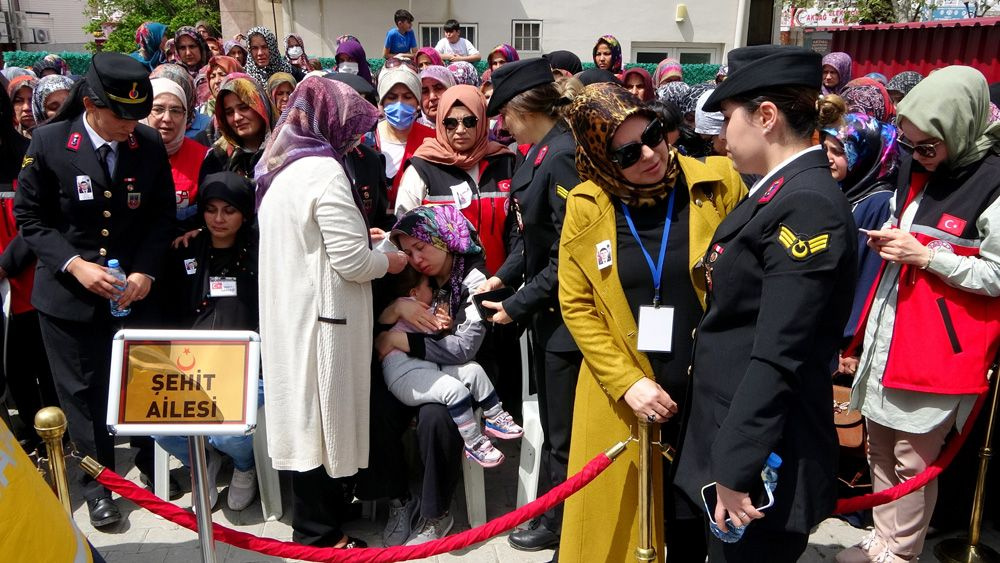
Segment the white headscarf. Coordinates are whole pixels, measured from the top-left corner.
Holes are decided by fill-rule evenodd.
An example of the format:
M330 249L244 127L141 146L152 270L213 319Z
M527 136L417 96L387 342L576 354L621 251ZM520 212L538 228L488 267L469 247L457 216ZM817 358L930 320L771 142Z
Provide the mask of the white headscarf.
M154 102L156 97L164 93L173 95L181 104L184 108L186 114L191 110L187 106L187 100L186 95L181 86L172 80L165 78L154 78L150 80L152 87ZM184 142L186 125L186 116L179 127L177 136L170 142L164 141L168 155L172 156L178 151ZM149 116L141 122L152 127Z
M708 90L701 95L697 102L695 120L695 132L699 134L716 135L720 134L724 119L722 112L707 112L703 110L704 105L713 92L713 90Z

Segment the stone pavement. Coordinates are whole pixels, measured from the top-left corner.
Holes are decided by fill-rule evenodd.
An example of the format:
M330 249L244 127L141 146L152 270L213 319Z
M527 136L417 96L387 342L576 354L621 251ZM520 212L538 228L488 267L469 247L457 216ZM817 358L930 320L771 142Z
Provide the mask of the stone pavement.
M131 563L198 562L201 557L196 534L159 518L125 500L117 501L125 520L111 530L99 531L90 526L85 506L74 493L74 518L79 526L109 563ZM250 534L290 541L291 534L288 490L283 486L285 511L280 521L264 521L258 501L242 512L233 512L225 506L226 489L222 490L213 518L215 522ZM508 457L507 463L486 473L487 516L492 519L515 509L518 443L500 443L501 448ZM514 551L507 543L506 534L461 551L432 558L423 561L443 563L462 560L474 563L531 563L550 561L552 550L530 553ZM853 528L840 520L831 518L821 524L810 537L809 546L801 561L810 562L831 561L838 551L860 540L866 531ZM359 519L345 524L345 532L369 542L372 547L379 546L379 535L384 522L386 509L380 503L377 520ZM217 560L221 563L277 562L282 560L216 543ZM127 448L127 441L121 439L117 451L119 470L128 469L126 476L138 483L138 473L132 464L133 451ZM457 489L453 510L455 525L452 533L468 529L462 486ZM984 529L984 544L1000 547L1000 534L989 524ZM188 472L172 459L172 471L187 491L189 486ZM937 561L933 554L933 547L943 536L931 537L920 560L926 562ZM191 506L191 494L185 491L184 496L174 502L183 507ZM220 488L227 484L231 469L225 467L218 480ZM632 562L634 558L624 557L622 562ZM71 472L80 470L71 466Z

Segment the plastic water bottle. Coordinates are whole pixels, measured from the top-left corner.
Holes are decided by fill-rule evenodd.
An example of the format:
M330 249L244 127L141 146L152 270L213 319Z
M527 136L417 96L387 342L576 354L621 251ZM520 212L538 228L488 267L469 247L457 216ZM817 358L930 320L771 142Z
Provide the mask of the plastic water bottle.
M769 455L761 472L761 476L764 486L773 494L776 488L778 479L778 469L782 464L782 460L780 456L772 452ZM740 540L746 529L746 525L742 526L735 526L727 519L728 532L723 532L712 519L709 520L710 528L715 536L725 543L734 543Z
M125 289L127 276L120 266L118 259L109 259L107 265L108 273L115 277L120 282L114 285L115 289L122 293ZM130 314L130 307L123 308L119 307L117 298L110 298L110 311L112 316L117 317L124 317Z

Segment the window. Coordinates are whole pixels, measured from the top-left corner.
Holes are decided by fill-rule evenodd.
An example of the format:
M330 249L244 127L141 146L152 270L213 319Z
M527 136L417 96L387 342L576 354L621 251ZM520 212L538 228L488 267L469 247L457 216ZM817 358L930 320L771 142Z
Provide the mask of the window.
M723 46L712 44L685 43L645 42L632 42L632 60L638 63L644 63L655 64L668 57L678 59L681 64L716 64L721 62Z
M419 24L419 33L420 45L423 47L435 47L440 40L445 37L444 30L444 22L440 23ZM478 24L474 23L460 23L461 36L474 45L477 45L476 41L478 34Z
M541 34L542 22L539 20L512 20L512 38L511 45L519 52L541 52Z

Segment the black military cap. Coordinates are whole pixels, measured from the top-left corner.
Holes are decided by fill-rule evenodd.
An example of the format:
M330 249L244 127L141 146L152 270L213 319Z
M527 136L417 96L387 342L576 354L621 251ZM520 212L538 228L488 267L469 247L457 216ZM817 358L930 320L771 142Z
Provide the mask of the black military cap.
M583 70L581 62L577 55L569 51L562 50L559 50L543 55L543 58L548 61L553 70L557 69L564 70L574 75L579 73Z
M710 112L720 111L722 101L748 92L767 87L782 86L806 86L820 89L822 81L822 56L812 50L790 46L761 45L734 49L728 53L729 74L726 80L719 85L705 103L703 109Z
M122 54L110 52L102 52L94 55L86 76L87 84L98 98L120 118L132 120L141 120L148 116L152 106L153 96L148 70L134 58Z
M514 97L519 94L537 86L554 82L550 64L542 58L531 58L504 64L491 73L491 78L494 89L487 108L487 115L491 117L497 115L500 109Z

